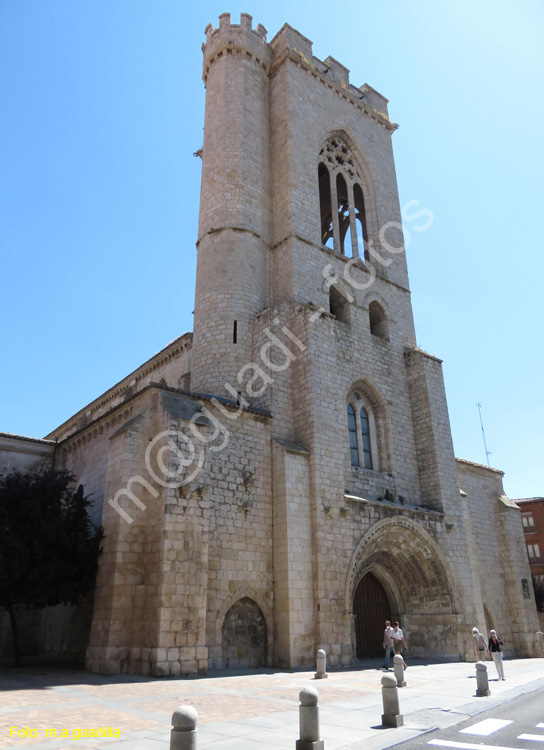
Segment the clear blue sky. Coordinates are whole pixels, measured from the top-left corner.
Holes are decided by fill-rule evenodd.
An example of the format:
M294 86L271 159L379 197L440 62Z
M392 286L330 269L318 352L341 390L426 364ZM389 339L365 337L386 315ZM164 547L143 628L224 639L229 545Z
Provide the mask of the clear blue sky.
M430 230L413 238L408 254L418 344L443 360L456 455L486 463L476 403L481 400L492 465L505 470L505 489L512 498L544 494L542 429L543 309L541 286L544 270L540 221L543 214L543 73L544 6L537 0L449 0L310 2L185 3L180 0L2 0L0 7L0 231L2 312L2 364L0 378L0 430L42 437L183 332L192 329L197 225L201 163L192 153L201 146L205 92L201 78L201 48L205 26L223 11L251 13L273 36L286 21L312 40L317 57L333 56L349 68L352 83L368 83L390 99L390 115L401 127L393 136L401 203L416 199L436 216Z

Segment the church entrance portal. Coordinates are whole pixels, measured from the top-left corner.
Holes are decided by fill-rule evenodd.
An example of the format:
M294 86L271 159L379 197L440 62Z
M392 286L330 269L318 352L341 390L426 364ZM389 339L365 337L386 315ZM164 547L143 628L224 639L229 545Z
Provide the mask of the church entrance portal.
M251 598L245 597L232 604L225 617L222 628L222 653L224 666L237 668L258 667L266 666L266 651L267 635L265 619L258 605Z
M383 642L383 633L385 626L385 621L391 618L391 610L387 595L382 585L372 573L367 573L361 580L356 589L354 597L353 613L355 614L356 644L357 658L370 658L384 655Z

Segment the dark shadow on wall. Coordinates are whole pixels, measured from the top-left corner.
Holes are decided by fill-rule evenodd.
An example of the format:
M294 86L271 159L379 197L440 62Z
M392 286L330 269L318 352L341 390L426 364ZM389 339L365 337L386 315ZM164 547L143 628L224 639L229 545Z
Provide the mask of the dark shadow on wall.
M23 663L30 662L38 658L47 664L78 668L84 668L85 653L89 640L94 597L91 593L79 606L60 605L39 610L18 609L16 613L23 660ZM8 613L0 610L0 657L3 664L9 664L13 657L13 648L11 628Z

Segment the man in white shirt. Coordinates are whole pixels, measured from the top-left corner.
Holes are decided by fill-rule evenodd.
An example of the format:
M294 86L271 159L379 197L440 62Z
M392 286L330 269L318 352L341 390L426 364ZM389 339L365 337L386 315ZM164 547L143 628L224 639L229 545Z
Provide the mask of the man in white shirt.
M389 671L390 665L390 661L392 654L394 654L392 634L393 630L390 621L385 621L385 627L383 643L383 647L385 650L385 661L384 668Z
M401 630L398 621L394 623L394 627L391 636L393 640L393 643L395 654L402 654L402 649L408 650L405 641L402 629ZM407 669L407 666L403 658L404 669Z

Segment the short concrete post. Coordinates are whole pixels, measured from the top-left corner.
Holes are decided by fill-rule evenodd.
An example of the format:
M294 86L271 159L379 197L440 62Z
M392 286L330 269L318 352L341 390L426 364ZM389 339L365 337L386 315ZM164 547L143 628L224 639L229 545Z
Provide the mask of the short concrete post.
M402 687L406 686L406 682L404 679L404 661L402 655L396 653L393 658L394 675L396 680L397 687Z
M384 712L381 718L383 726L394 727L398 727L403 726L403 717L400 713L398 691L395 677L388 675L384 675L381 679L382 688L383 710Z
M315 679L325 679L329 677L326 671L326 652L322 649L317 650L316 667Z
M195 708L189 705L182 705L172 714L172 722L173 728L171 732L170 746L170 750L197 750L197 730L198 714Z
M319 739L319 717L318 700L319 696L316 689L309 687L301 690L299 694L300 705L299 712L300 739L296 741L296 750L324 750L324 742Z
M487 666L484 662L478 661L476 664L476 671L477 685L476 696L489 696L490 694L488 679Z

